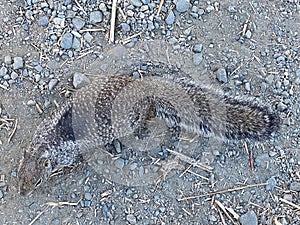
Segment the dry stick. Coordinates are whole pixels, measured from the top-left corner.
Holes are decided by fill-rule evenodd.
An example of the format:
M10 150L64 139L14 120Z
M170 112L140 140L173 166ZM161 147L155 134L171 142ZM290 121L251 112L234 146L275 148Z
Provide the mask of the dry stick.
M46 203L47 207L52 206L52 207L56 207L68 205L73 206L77 206L81 200L81 199L77 202L48 202Z
M163 5L164 4L164 0L160 0L160 2L159 7L157 12L157 16L159 16L160 13Z
M289 201L282 198L279 198L279 200L297 209L298 210L300 210L300 206L293 203Z
M256 187L261 186L265 186L269 183L262 183L258 184L253 184L247 185L243 187L232 188L230 189L216 191L204 194L192 196L181 198L177 200L180 201L181 201L193 199L203 197L219 194L221 194L235 191L242 190L248 188Z
M112 5L111 21L110 31L109 42L109 43L113 43L114 41L114 36L115 24L116 16L116 12L117 6L116 8L117 2L117 0L113 0Z
M18 121L16 118L14 125L13 131L12 132L9 136L8 141L9 144L16 131L18 123Z
M34 224L38 219L49 207L50 206L46 206L44 210L39 213L29 224L30 225Z
M232 224L235 224L235 220L231 217L227 211L225 206L220 202L217 200L215 200L215 202L217 205L224 213L227 217L228 218L234 223Z
M7 90L9 89L5 86L1 84L0 83L0 88L5 89L3 90Z
M249 149L246 142L244 142L244 144L246 151L249 156L249 164L252 171L254 170L254 166L253 153L252 149Z

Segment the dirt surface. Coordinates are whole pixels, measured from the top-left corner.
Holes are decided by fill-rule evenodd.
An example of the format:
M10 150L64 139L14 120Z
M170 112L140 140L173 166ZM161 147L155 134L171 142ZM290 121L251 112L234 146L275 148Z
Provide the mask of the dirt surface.
M0 1L0 224L241 224L245 225L266 224L300 225L300 93L300 42L299 38L300 14L300 4L298 0L282 0L249 2L241 1L163 1L141 0L118 1L115 31L115 43L109 43L110 21L113 2L93 0L61 1L52 0ZM132 73L134 77L147 69L146 62L159 63L176 67L203 85L246 98L255 97L267 104L281 116L281 129L268 140L261 142L241 141L222 141L213 137L200 137L182 132L180 147L174 150L180 152L180 161L171 152L158 159L166 171L163 177L149 177L145 167L133 161L156 149L161 142L160 136L161 130L151 129L153 139L144 152L136 149L143 149L140 142L132 137L114 144L115 149L120 148L119 143L133 148L123 154L110 156L96 149L87 154L82 162L47 181L28 196L23 197L18 194L17 170L24 150L29 145L31 137L39 123L67 99L74 89L72 82L74 72L84 73L91 81L98 74ZM127 182L122 173L136 177L138 182ZM207 165L204 169L196 166L197 162ZM153 126L164 126L158 122Z

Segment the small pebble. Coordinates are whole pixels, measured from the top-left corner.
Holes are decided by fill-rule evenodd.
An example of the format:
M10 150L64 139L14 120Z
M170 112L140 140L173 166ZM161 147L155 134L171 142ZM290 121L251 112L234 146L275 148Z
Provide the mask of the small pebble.
M295 191L296 191L300 192L300 182L293 182L292 184L291 182L290 189L290 190Z
M201 65L199 64L202 62L203 58L202 53L195 53L193 56L193 62L195 66Z
M73 76L73 85L75 88L76 89L82 88L83 87L89 84L90 82L89 78L85 76L85 75L81 73L75 72Z
M246 83L245 84L245 88L247 91L251 91L251 87L249 82L248 82Z
M10 65L12 62L12 57L10 55L6 55L4 58L4 62L6 65Z
M136 217L132 214L128 214L126 217L126 220L131 224L136 224L137 222L137 221Z
M249 39L251 38L252 34L253 33L249 30L247 30L245 34L245 37Z
M4 195L1 189L0 192L0 198L1 200L4 196Z
M176 3L176 10L181 13L185 12L189 9L190 5L190 1L188 0L178 0Z
M13 69L19 69L23 67L24 65L24 63L22 57L14 57Z
M114 161L114 165L119 169L123 169L123 168L125 164L124 159L120 158L119 158Z
M74 26L77 30L79 30L83 28L85 24L85 21L79 18L76 18L76 17L72 19L72 22Z
M39 18L38 23L39 26L47 26L49 24L49 20L48 16L43 16Z
M57 79L51 79L49 82L48 87L49 91L52 91L56 85L57 85L58 81Z
M277 183L276 179L273 177L272 177L267 180L268 185L267 183L266 188L267 191L271 191L274 190L275 187Z
M18 76L18 74L14 71L13 71L10 76L11 78L11 79L15 80Z
M175 16L173 10L170 10L167 17L166 17L165 21L168 25L172 25L175 21Z
M84 194L84 198L87 200L91 200L92 199L92 195L88 192Z
M216 73L216 75L217 79L221 82L226 83L228 82L227 73L225 69L226 68L219 68Z
M130 4L131 4L136 7L141 7L142 6L142 2L139 0L130 0Z
M9 70L5 67L1 67L0 72L0 77L2 77L6 75L8 71Z
M63 49L70 49L72 47L73 41L73 36L70 32L66 32L63 36L61 40L61 43L60 44Z
M102 22L103 16L102 12L100 11L94 11L90 13L90 21L93 23L98 23Z
M194 44L193 51L193 52L197 53L201 53L203 47L202 44L196 44L195 46Z
M39 72L39 73L43 71L43 67L40 65L38 65L34 67L37 72Z
M254 211L248 211L247 213L242 215L239 220L241 221L239 222L243 225L258 225L258 221L257 216Z
M296 77L300 77L300 69L297 69L295 73L296 75Z

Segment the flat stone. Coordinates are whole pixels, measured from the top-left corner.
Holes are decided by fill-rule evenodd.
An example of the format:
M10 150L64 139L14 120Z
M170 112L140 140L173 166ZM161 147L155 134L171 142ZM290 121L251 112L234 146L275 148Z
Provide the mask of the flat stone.
M69 32L68 32L64 34L61 40L61 43L60 44L63 49L70 49L72 47L73 41L73 35Z
M11 78L11 79L15 80L18 76L18 74L14 71L13 71L10 76Z
M23 67L24 65L24 63L22 57L14 57L13 69L19 69Z
M89 84L90 82L89 78L85 76L85 75L81 73L75 72L73 76L73 85L75 88L76 89L82 88L83 87Z
M94 11L90 13L90 21L93 23L97 23L102 22L103 16L102 12L100 11Z
M137 221L136 217L132 214L128 214L126 217L126 220L131 224L136 224L137 222Z
M80 49L81 48L81 44L79 39L76 37L73 38L72 48L75 49Z
M93 39L93 36L88 32L86 32L83 37L84 37L84 41L85 40L89 43L91 43Z
M193 52L197 53L201 53L203 47L202 44L196 44L195 46L194 44L193 51Z

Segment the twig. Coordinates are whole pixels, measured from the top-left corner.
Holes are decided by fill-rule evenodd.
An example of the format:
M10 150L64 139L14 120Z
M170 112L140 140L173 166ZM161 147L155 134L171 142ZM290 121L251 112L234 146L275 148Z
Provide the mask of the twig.
M158 8L157 15L155 16L159 16L160 13L163 5L164 4L164 0L160 0L160 3Z
M111 21L110 31L109 42L109 43L113 43L114 41L115 24L116 18L117 0L113 0L112 5Z
M299 210L300 210L300 206L293 203L289 201L282 198L279 198L279 200Z
M133 35L122 40L122 44L125 44L129 42L132 38L139 36L143 33L141 32L138 33Z
M89 29L85 29L79 31L81 32L92 32L105 31L105 29L99 28L93 28Z
M246 151L249 156L249 164L252 171L254 170L254 166L253 153L252 149L249 149L246 142L244 142L244 144Z
M265 186L269 183L261 183L259 184L254 184L248 185L241 187L234 188L223 190L216 191L204 194L198 195L193 196L185 197L178 199L178 201L181 201L193 199L202 197L211 196L213 195L226 193L235 191L242 190L248 188L263 186Z
M44 205L47 205L47 207L51 206L52 207L58 207L68 205L73 206L77 206L81 200L81 199L77 202L48 202Z
M9 144L16 131L18 123L18 121L16 118L14 125L14 127L10 135L9 134L8 142Z
M235 223L235 222L233 218L231 217L227 211L226 207L220 202L217 200L215 200L215 202L220 209L222 210L229 220L230 219L233 223L234 225Z
M5 89L3 90L7 90L9 89L5 86L1 84L0 83L0 88Z
M38 219L49 207L50 206L46 206L44 210L39 213L29 224L30 225L34 224Z

